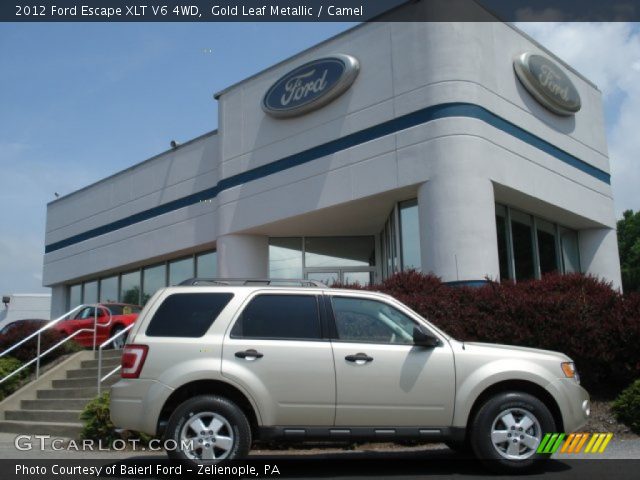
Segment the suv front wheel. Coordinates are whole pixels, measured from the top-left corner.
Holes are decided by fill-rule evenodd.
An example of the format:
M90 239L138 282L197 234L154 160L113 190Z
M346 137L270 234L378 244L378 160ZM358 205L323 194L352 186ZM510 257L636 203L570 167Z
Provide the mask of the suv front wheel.
M503 470L519 470L531 467L535 461L546 459L548 455L535 453L545 433L555 432L555 422L547 406L537 398L524 392L506 392L492 397L483 404L475 417L471 426L471 444L476 455L490 467Z
M192 463L212 463L245 457L249 451L251 443L251 431L247 418L241 409L225 398L211 395L202 395L190 399L181 404L170 417L165 436L165 441L175 442L175 448L167 451L169 458Z

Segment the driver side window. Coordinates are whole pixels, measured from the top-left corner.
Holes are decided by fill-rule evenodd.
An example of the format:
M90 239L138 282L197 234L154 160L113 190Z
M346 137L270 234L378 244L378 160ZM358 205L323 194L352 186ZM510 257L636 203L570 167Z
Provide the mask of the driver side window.
M403 313L388 304L375 300L359 298L332 297L332 302L338 336L340 341L391 344L400 344L409 345L413 344L413 329L416 323Z

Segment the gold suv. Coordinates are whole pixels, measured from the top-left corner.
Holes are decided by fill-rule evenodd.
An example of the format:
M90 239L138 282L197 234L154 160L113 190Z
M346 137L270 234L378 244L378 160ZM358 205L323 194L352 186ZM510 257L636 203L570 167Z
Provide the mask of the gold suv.
M131 331L122 358L122 379L111 387L111 418L116 426L174 440L177 448L168 452L170 457L195 462L214 462L247 456L254 440L274 439L293 442L317 440L394 442L400 440L443 442L456 449L466 449L505 468L521 469L546 456L535 452L546 432L572 432L583 426L589 415L589 396L581 386L573 361L562 353L526 348L457 341L390 296L369 291L333 289L308 281L233 281L192 279L179 286L162 289L147 303Z

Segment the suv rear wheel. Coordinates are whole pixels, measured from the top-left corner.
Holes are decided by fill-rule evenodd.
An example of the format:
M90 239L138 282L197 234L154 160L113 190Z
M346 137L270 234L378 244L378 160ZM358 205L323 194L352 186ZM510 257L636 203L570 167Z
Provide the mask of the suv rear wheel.
M548 408L538 398L523 392L509 392L499 394L486 401L480 408L473 421L471 428L471 444L476 455L490 467L505 470L519 470L531 467L535 461L545 459L549 456L536 453L544 434L555 430L555 422Z
M225 398L211 395L202 395L190 399L181 404L169 418L165 439L175 441L176 449L167 451L170 458L193 463L212 463L245 457L249 451L251 443L251 431L247 418L240 408Z

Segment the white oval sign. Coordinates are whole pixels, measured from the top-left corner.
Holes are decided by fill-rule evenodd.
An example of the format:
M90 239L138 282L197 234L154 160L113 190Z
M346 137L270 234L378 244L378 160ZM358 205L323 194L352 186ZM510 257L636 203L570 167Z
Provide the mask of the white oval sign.
M518 78L531 95L547 108L557 114L566 116L575 114L581 107L581 101L579 93L573 83L565 73L558 65L542 55L527 52L520 55L514 60L514 68Z
M359 70L359 64L356 58L348 55L339 54L306 63L288 73L275 82L263 96L262 107L267 114L279 118L291 117L303 114L327 104L348 89L355 79Z

